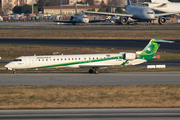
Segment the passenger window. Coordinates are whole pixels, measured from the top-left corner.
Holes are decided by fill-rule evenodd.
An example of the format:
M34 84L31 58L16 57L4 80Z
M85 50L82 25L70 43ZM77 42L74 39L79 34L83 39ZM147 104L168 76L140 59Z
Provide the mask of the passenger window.
M39 60L40 62L40 59Z
M66 58L65 59L66 61Z
M54 60L55 62L55 59Z
M80 58L79 59L80 61Z
M61 57L61 62L63 60Z
M77 60L77 58L74 59Z
M86 58L83 59L86 60Z
M45 60L48 61L48 59Z
M73 58L72 59L73 61Z
M70 58L67 59L70 60Z
M59 61L59 59L56 60Z
M97 58L98 60L98 57Z

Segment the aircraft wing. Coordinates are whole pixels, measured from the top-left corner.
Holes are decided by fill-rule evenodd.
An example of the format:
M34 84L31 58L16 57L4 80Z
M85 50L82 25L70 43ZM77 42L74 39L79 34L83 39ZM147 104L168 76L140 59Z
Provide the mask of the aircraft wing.
M119 66L121 65L79 65L80 68L101 68L108 67Z
M52 22L56 22L67 23L77 23L77 21L64 20L56 20Z
M99 22L103 22L107 20L105 19L96 19L94 20L89 20L89 23Z
M129 60L129 59L125 61L121 64L117 65L79 65L80 68L100 68L109 67L118 66L122 66L126 65L126 64Z
M155 14L156 18L158 16L163 16L176 14L180 14L180 10L179 12L173 12L165 13Z
M83 11L81 12L92 14L96 14L103 15L116 16L122 16L133 17L133 15L132 14L128 14L124 13L125 14L119 13L113 13L103 12L99 12L87 11Z

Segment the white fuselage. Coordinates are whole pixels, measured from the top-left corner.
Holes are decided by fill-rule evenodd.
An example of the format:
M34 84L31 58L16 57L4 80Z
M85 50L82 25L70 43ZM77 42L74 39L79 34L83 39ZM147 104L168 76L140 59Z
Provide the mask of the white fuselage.
M79 23L89 23L89 19L87 15L79 14L75 14L74 16L74 20L78 22Z
M145 3L147 4L149 8L159 11L164 12L180 12L180 3L169 2L167 3L154 3L149 2Z
M125 8L126 8L126 12L130 14L132 14L134 19L147 20L154 20L155 18L155 14L153 10L149 8L145 7L142 7L130 5L126 5Z
M37 68L49 68L58 67L56 68L63 67L80 68L81 65L90 66L90 67L94 65L106 66L111 65L111 66L120 65L126 61L127 60L122 59L122 55L125 53L113 53L109 54L87 54L69 55L52 55L34 56L22 56L17 58L6 65L4 66L10 70L17 69ZM134 60L130 60L125 64L128 65L134 65L146 62L146 60L140 59L132 59Z

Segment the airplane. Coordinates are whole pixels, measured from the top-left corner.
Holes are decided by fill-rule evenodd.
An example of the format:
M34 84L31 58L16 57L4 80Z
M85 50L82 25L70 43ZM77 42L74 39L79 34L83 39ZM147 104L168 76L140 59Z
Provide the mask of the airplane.
M119 21L118 19L118 23L122 24L123 25L130 24L128 23L135 22L147 22L148 24L151 23L152 20L156 20L158 18L156 17L160 17L158 19L159 24L164 25L162 24L166 24L166 18L162 16L177 14L180 13L180 12L175 12L163 13L155 14L155 13L151 8L139 6L135 6L131 4L130 0L127 0L127 3L129 3L125 6L126 12L125 14L121 13L116 13L100 12L84 11L81 12L92 14L106 15L113 16L120 16Z
M17 58L5 65L5 66L8 70L12 70L15 74L17 69L30 69L49 68L61 68L65 67L70 68L89 68L89 73L99 74L97 73L99 73L98 69L101 69L109 67L118 66L136 65L152 60L156 58L155 54L159 47L161 43L172 43L175 41L169 41L161 39L153 38L155 39L151 39L147 46L141 51L138 51L135 53L122 52L116 53L96 54L85 54L65 55L51 55L35 56L37 55L31 56L22 56Z
M151 0L151 2L144 2L140 4L143 5L144 5L152 9L163 12L180 12L180 2L171 2L167 0Z
M77 6L75 3L75 15L70 17L70 20L56 20L52 22L63 23L72 23L73 25L80 24L85 24L97 22L102 22L107 20L105 19L101 19L89 20L89 17L87 15L81 14L77 14Z

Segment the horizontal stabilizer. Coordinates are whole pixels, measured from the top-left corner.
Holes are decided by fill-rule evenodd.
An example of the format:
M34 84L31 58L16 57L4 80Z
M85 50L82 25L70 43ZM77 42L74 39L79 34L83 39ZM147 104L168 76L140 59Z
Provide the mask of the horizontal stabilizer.
M166 41L168 40L165 41L157 40L152 42L161 43L174 43L174 41Z

